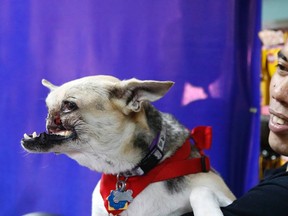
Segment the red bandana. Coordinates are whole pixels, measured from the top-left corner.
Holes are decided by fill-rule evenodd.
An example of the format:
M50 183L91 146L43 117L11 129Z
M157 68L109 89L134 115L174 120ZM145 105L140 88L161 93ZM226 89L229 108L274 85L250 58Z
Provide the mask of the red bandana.
M211 144L212 136L212 131L211 127L200 126L193 129L191 133L191 137L194 141L196 146L199 150L202 157L198 158L190 158L191 149L191 145L189 139L176 151L176 153L169 158L165 160L146 174L142 176L136 176L130 177L125 181L126 185L125 191L132 190L132 197L134 198L144 189L150 184L154 182L158 182L190 174L193 174L201 172L206 172L210 170L210 163L209 158L204 155L203 149L209 149ZM117 215L127 208L129 202L126 202L125 206L123 206L117 210L113 208L109 205L108 197L110 197L112 192L116 191L117 176L107 174L103 174L101 179L100 188L100 192L104 201L104 204L108 212L114 214L112 215Z

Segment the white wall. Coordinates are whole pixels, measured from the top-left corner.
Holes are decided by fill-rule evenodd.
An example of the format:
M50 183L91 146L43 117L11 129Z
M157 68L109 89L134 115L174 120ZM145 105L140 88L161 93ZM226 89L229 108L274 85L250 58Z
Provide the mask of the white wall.
M287 27L288 29L288 0L262 0L262 26L265 27Z

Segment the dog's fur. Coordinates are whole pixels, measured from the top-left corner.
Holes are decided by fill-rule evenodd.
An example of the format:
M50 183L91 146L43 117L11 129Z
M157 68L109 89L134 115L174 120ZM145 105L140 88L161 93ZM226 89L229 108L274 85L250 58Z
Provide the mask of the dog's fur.
M98 172L116 175L133 169L148 152L148 148L155 136L165 127L166 131L166 137L163 161L172 155L185 141L189 135L189 131L174 119L171 115L163 113L154 108L150 103L161 98L172 86L174 82L142 81L135 79L121 81L114 77L108 76L91 76L68 82L59 87L45 80L41 83L50 89L50 93L45 100L49 111L46 122L47 133L29 135L25 134L21 145L29 152L50 152L63 153L75 160L80 164ZM193 210L196 216L215 216L222 215L219 207L229 205L235 198L223 181L214 171L193 174L165 181L150 184L132 201L127 210L123 211L120 215L139 216L177 216ZM103 200L99 192L99 182L93 193L92 216L103 216L108 214L104 207ZM190 157L200 157L194 147Z

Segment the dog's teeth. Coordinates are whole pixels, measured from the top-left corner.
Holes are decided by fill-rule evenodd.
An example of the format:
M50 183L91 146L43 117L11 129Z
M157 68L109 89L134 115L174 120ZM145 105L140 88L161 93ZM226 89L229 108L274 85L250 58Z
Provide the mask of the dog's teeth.
M25 133L24 136L25 139L30 139L32 138Z
M64 136L70 136L72 133L72 131L67 131L69 130L65 131L60 131L56 133L54 133L55 135Z
M69 136L73 133L70 131L66 131L65 134L65 136Z
M33 132L32 136L33 138L37 137L37 133L35 132Z

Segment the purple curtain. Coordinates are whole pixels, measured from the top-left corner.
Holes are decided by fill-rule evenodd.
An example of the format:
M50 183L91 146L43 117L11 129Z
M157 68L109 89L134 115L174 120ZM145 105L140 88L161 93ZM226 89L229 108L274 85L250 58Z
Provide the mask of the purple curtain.
M124 79L128 78L170 80L177 82L169 93L154 105L161 110L173 114L190 129L198 125L213 125L213 140L212 149L206 152L210 157L213 165L238 197L258 182L259 133L259 103L260 43L257 37L260 26L260 16L261 0L251 1L232 0L204 1L173 0L145 1L130 0L122 1L108 0L62 1L56 0L42 1L0 0L0 88L1 92L0 109L1 130L0 163L0 215L20 215L30 212L42 211L63 215L89 215L91 210L91 194L101 174L93 172L62 155L44 154L28 154L20 147L20 141L24 133L40 132L44 130L46 113L45 100L48 90L40 85L43 77L56 85L85 75L108 74Z

